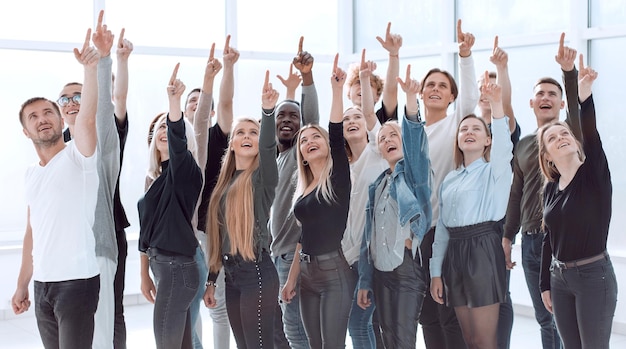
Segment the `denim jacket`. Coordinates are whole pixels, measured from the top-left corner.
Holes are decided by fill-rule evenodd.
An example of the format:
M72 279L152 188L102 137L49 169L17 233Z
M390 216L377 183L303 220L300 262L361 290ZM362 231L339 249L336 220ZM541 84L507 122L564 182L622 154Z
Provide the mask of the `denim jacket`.
M432 212L430 199L431 191L431 171L427 138L424 129L424 124L415 117L408 118L405 111L405 117L402 123L402 143L404 157L398 161L391 175L390 184L390 195L398 204L400 226L404 227L406 224L410 224L410 231L419 243L429 229L432 218ZM369 187L369 199L366 208L366 223L362 241L359 264L359 289L372 290L373 268L373 262L370 257L369 248L371 242L375 204L375 192L388 170L385 170Z

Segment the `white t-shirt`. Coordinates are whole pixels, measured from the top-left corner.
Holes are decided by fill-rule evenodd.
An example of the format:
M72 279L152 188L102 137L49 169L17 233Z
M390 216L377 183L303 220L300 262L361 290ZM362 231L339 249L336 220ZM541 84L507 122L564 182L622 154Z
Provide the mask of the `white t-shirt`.
M354 163L350 164L351 180L351 184L350 207L347 220L346 228L342 242L342 248L345 258L350 266L359 260L361 243L365 224L365 211L368 200L368 193L369 185L376 180L381 173L389 168L387 161L383 159L377 148L376 136L381 126L377 119L375 126L368 133L368 143L359 158Z
M42 282L51 282L90 278L100 274L95 252L95 237L92 229L99 182L97 171L97 156L83 157L72 140L45 166L35 164L29 167L26 174L26 200L30 210L30 223L32 228L33 246L33 279Z

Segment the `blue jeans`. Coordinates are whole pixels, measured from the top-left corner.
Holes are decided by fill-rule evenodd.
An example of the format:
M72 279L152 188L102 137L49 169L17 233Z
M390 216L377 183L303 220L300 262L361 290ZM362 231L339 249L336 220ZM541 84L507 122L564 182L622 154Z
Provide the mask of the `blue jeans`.
M284 333L292 349L308 349L309 345L305 330L302 321L299 302L300 296L300 278L298 277L296 288L296 294L293 298L290 303L280 302L280 307L282 311L282 320ZM291 252L274 257L274 262L278 275L280 283L281 290L288 278L289 272L294 256L294 252Z
M565 348L570 349L585 348L608 349L613 317L615 312L617 299L617 282L611 261L608 256L603 259L586 265L565 269L553 265L551 269L551 293L555 320Z
M43 344L46 349L69 348L91 348L94 331L94 315L98 306L100 282L99 275L88 279L71 280L58 282L34 282L35 310L38 327Z
M198 289L194 297L190 306L190 317L192 328L193 349L203 349L201 335L195 330L197 329L196 324L200 318L199 314L200 306L203 302L203 297L205 289L205 285L208 274L208 269L206 259L201 247L198 245L194 258L197 264L199 273L198 282Z
M352 339L353 347L355 349L363 349L376 348L376 339L373 326L373 314L376 307L374 291L370 294L371 305L365 309L362 309L357 302L358 287L355 287L348 325L349 334ZM358 280L358 260L350 268L356 279Z
M190 310L191 303L197 292L199 281L198 266L193 256L176 255L166 254L155 248L149 248L148 252L150 267L155 278L157 292L154 307L153 326L157 348L180 348L189 349L193 348L191 332L192 328Z
M552 314L546 310L542 300L539 286L542 245L543 237L546 235L541 233L535 234L526 234L522 233L522 264L528 289L530 294L535 312L535 317L541 328L541 336L543 349L557 349L561 348L561 339L557 330Z
M225 273L226 293L226 305L229 319L238 349L263 348L274 348L274 321L279 284L277 272L268 252L264 251L256 261L245 261L240 256L227 254L223 256L223 264Z

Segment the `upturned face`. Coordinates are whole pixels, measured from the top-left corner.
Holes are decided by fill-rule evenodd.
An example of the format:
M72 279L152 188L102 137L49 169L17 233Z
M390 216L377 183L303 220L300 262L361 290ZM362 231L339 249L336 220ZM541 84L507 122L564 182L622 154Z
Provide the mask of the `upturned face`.
M298 142L299 149L302 155L302 159L307 161L310 163L317 161L325 161L329 155L329 146L326 140L320 131L314 127L310 127L303 130L300 134Z
M62 137L63 123L63 119L55 110L50 101L41 100L32 103L24 108L23 113L23 121L24 125L23 130L24 134L33 141L34 144L46 146L55 144Z
M557 121L559 117L560 110L564 108L565 104L562 98L561 90L553 84L549 83L541 83L535 87L533 97L530 101L530 105L535 115L539 125Z
M561 125L554 125L544 132L542 141L544 142L546 151L546 159L549 161L554 161L554 159L569 157L575 153L577 157L580 150L578 144L569 129Z
M294 138L301 127L300 118L301 116L299 107L295 104L286 102L279 106L276 112L276 132L278 143L286 145L291 145Z
M378 148L381 155L389 164L393 168L398 161L403 158L402 141L401 134L398 128L388 125L383 125L379 131L377 137Z
M451 89L451 83L446 75L439 72L435 72L428 76L425 81L421 94L425 107L431 109L447 109L450 103L452 103L455 99Z
M491 138L488 134L483 122L477 118L467 118L461 122L457 136L457 140L459 148L464 154L468 152L483 152L486 147L491 144Z
M75 123L76 117L80 109L80 104L75 101L73 96L81 96L82 86L78 85L70 85L64 87L59 96L59 100L60 98L65 97L69 99L68 104L64 105L57 103L65 121L69 125L74 125Z
M361 110L357 108L350 108L344 113L343 120L343 129L344 139L348 142L356 141L360 141L364 139L367 141L367 127L366 123L365 118Z
M260 131L258 126L254 122L248 121L241 121L235 125L232 131L231 148L237 158L254 157L258 154L259 150L258 146L259 140L259 135Z

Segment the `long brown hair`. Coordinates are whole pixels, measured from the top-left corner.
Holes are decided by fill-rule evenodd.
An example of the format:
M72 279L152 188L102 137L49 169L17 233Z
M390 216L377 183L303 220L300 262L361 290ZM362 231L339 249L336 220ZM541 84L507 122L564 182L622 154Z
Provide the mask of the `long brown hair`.
M231 148L232 142L232 136L229 140L229 148L224 155L220 172L215 188L211 196L207 216L207 226L206 230L210 244L209 265L211 272L218 272L221 267L222 253L238 254L245 260L255 260L255 249L254 232L255 226L253 196L252 175L259 166L258 153L254 159L252 165L245 169L233 180L236 171L235 154ZM230 241L230 251L221 251L222 240L221 229L227 233ZM260 128L259 122L251 118L245 117L237 120L233 129L233 133L239 124L246 122L251 122ZM223 211L221 205L221 199L225 195Z

